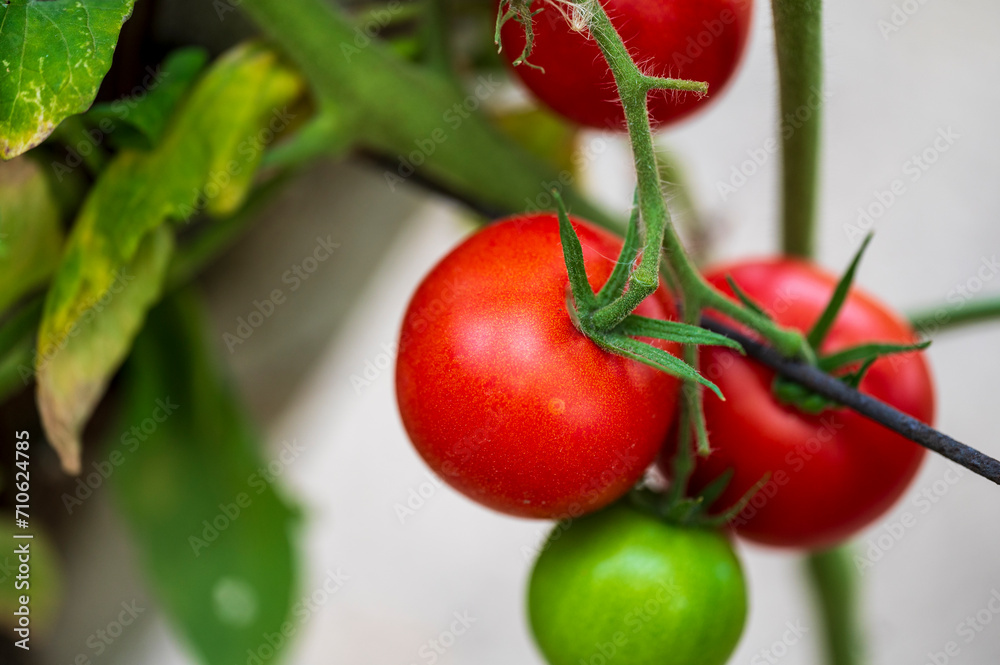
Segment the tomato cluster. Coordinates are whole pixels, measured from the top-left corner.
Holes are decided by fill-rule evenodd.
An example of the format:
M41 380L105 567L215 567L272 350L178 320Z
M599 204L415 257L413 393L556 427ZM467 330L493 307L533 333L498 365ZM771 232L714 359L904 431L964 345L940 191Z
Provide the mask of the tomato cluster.
M745 623L747 589L729 534L713 527L726 518L735 534L766 545L816 549L842 542L888 510L913 479L925 454L922 448L854 412L801 391L789 393L770 369L727 348L703 346L699 370L721 390L724 400L706 391L703 408L712 451L697 457L692 475L672 478L678 443L678 380L630 355L618 355L575 305L585 279L596 293L610 279L624 241L579 219L563 220L564 235L571 224L582 246L582 269L552 213L507 218L473 234L434 267L417 289L404 316L396 373L397 396L403 424L418 453L447 483L478 503L513 516L559 520L534 565L527 604L535 640L551 665L609 662L650 665L668 660L675 665L722 665L733 651ZM752 6L750 0L599 0L632 55L648 74L709 81L715 93L731 78L745 47ZM514 69L536 96L571 121L600 128L621 128L625 120L610 71L595 43L550 1L535 26L531 64ZM774 258L722 266L704 275L709 284L765 314L782 327L808 332L837 297L838 279L805 262ZM833 366L861 391L929 424L935 400L929 370L921 354L909 352ZM873 343L910 347L917 339L908 325L871 296L851 288L825 334L810 338L819 357ZM670 124L705 104L704 98L652 92L648 107L654 127ZM678 318L673 296L662 286L633 312L662 322ZM620 500L657 460L671 492L636 492L636 501ZM501 30L505 51L512 62L525 46L523 27L509 21ZM676 342L643 339L660 353L680 354ZM679 326L646 321L642 334Z
M530 587L529 608L535 637L552 665L584 663L595 653L614 652L636 665L659 662L662 653L673 653L675 663L722 664L735 645L745 618L745 592L742 574L727 537L713 530L670 525L658 517L620 503L604 508L624 495L657 457L668 478L676 443L677 380L638 361L612 354L587 338L574 321L557 215L541 214L510 218L476 232L447 255L420 283L404 316L396 374L397 396L404 426L421 457L451 486L485 506L516 516L565 520L537 560ZM923 449L851 411L832 405L816 414L781 400L772 371L728 349L704 347L700 370L720 387L727 400L706 394L705 411L713 452L698 460L688 490L696 495L729 470L733 476L713 508L723 512L765 479L769 479L730 524L740 536L771 545L818 548L842 541L885 512L906 488L924 457ZM807 331L821 315L836 288L837 278L801 261L777 259L731 264L706 273L708 282L733 295L731 282L781 325ZM928 423L933 418L933 390L927 364L917 352L878 359L869 368L858 389ZM857 289L850 291L819 351L824 354L869 342L913 343L914 332L882 304ZM598 291L615 267L622 240L581 220L571 220L581 243L589 286ZM648 318L671 319L677 315L671 295L662 288L635 311ZM649 340L677 356L675 343Z

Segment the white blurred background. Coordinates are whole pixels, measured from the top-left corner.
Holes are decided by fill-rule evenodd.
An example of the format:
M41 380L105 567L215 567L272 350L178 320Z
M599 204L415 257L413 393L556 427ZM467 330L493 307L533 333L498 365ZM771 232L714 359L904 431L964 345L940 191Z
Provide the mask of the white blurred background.
M409 293L427 269L473 227L458 207L415 190L390 195L374 168L325 164L302 176L218 270L208 289L220 345L276 452L284 441L296 440L306 451L284 469L283 486L306 509L304 595L320 588L331 572L347 581L305 622L286 663L540 665L526 626L523 594L533 549L549 525L495 515L434 482L403 434L394 399L391 350ZM989 0L843 0L826 6L827 87L820 262L839 272L856 247L846 228L898 177L906 188L876 221L877 234L859 275L861 285L903 310L940 303L959 286L971 286L982 261L1000 254L1000 45L1000 4ZM1000 598L1000 488L933 457L898 507L857 539L858 554L878 560L864 570L862 598L873 665L992 665L1000 661L1000 617L988 607L993 594ZM661 138L682 157L699 203L717 226L714 259L770 253L777 247L777 155L773 155L734 193L721 197L718 187L775 133L776 89L768 3L760 1L748 57L735 84L711 110ZM115 617L122 599L152 607L113 509L103 494L76 525L78 546L68 573L70 604L44 662L69 663L86 648L87 637ZM818 628L796 554L741 545L751 589L750 621L732 664L819 664ZM929 351L939 390L939 428L1000 458L1000 413L997 409L1000 327L999 323L942 334ZM280 280L280 274L310 253L318 235L330 235L342 247L248 342L229 355L220 337ZM96 663L152 665L193 662L153 608ZM587 168L585 189L612 210L623 213L632 195L630 156L619 138L589 134L582 142L610 146ZM957 138L915 182L905 164L949 128ZM898 5L906 21L891 33L879 29ZM457 611L471 624L460 636L447 636ZM1000 280L991 272L980 293L1000 293ZM893 528L905 513L913 514L914 526ZM961 628L978 613L981 632ZM431 640L452 645L438 654Z

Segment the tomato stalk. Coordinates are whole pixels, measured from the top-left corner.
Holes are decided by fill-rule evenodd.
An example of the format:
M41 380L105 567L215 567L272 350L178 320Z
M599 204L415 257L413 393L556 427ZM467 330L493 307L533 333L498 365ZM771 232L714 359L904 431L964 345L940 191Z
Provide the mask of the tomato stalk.
M1000 318L1000 297L981 297L968 300L960 300L954 303L949 303L933 308L917 311L909 316L910 323L914 329L926 337L936 332L956 326Z
M647 106L648 93L655 89L669 89L705 93L708 86L702 83L647 76L635 63L598 0L577 0L576 4L586 17L589 31L599 46L612 72L623 106L637 177L638 207L644 228L642 258L638 267L630 274L625 292L619 298L595 312L592 322L597 330L609 330L619 323L646 297L657 289L662 246L670 272L675 278L684 308L694 322L703 308L713 308L758 332L785 355L814 360L812 352L799 332L781 328L765 316L730 299L705 281L687 254L672 223L662 191Z
M864 662L861 632L857 619L858 593L858 576L849 545L813 553L806 559L806 571L813 586L816 604L823 620L823 638L828 656L828 662L832 665L859 665Z
M822 105L822 47L821 0L772 0L779 81L782 145L782 228L783 250L786 255L809 258L814 254Z

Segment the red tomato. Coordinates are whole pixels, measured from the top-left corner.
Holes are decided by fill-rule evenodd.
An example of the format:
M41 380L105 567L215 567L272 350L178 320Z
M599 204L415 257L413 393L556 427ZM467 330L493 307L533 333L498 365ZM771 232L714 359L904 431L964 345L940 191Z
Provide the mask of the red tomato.
M839 408L812 415L778 402L772 391L773 371L723 348L702 347L701 371L720 386L727 400L723 402L706 391L705 411L713 453L699 461L690 488L696 492L731 467L736 472L717 507L730 507L768 472L771 479L732 523L739 535L769 545L815 549L837 544L880 516L894 503L916 475L925 453L924 448L848 409ZM725 278L727 274L780 324L807 331L823 311L838 279L806 263L787 258L739 263L712 270L706 277L718 288L732 295ZM929 424L934 416L934 393L929 369L922 354L910 353L877 360L861 383L859 389ZM888 308L863 292L852 290L820 350L825 353L868 342L912 343L916 341L914 331ZM668 471L669 449L661 466Z
M413 444L431 468L455 488L484 505L512 515L541 518L567 518L598 509L623 495L652 463L671 425L676 400L677 380L641 363L605 352L575 328L566 307L568 282L556 215L544 214L511 218L476 232L445 257L420 284L404 316L396 372L397 398L403 422ZM622 240L585 222L572 220L581 240L591 286L600 288L612 272ZM675 311L665 290L646 300L636 312L648 317L673 318ZM677 353L674 343L656 342L662 348Z
M649 112L654 126L663 126L680 120L718 96L732 77L744 53L752 18L753 0L601 0L601 3L634 59L646 74L709 82L709 97L675 91L655 90L649 94ZM535 41L528 61L544 71L521 64L513 69L534 95L558 113L579 124L606 129L624 130L624 116L611 72L597 44L587 33L574 30L561 12L548 0L535 0L531 8L546 8L534 18ZM520 55L525 43L523 26L511 19L501 29L503 52L510 63Z

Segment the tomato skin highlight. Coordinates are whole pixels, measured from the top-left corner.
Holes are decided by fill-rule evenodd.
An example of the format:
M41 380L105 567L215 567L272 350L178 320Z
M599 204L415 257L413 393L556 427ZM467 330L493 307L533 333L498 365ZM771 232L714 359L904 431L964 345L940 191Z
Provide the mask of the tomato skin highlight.
M650 91L648 100L651 122L658 128L681 120L719 96L733 76L744 54L752 20L753 0L601 0L602 5L633 58L648 75L703 81L709 83L709 95L661 90ZM544 72L522 64L512 69L534 95L552 109L575 123L601 129L625 130L624 115L611 72L596 42L585 33L575 31L559 11L550 4L534 19L535 41L528 62L543 68ZM501 30L503 52L509 64L521 55L525 42L522 25L510 19ZM537 10L548 0L534 0L532 9Z
M721 665L729 659L743 631L747 609L746 587L740 563L728 539L719 531L671 526L621 503L589 516L557 526L535 564L529 584L528 599L529 618L535 639L550 665L574 665L594 663L620 663L631 665Z
M731 506L768 472L772 478L732 523L740 536L766 545L814 549L829 547L843 541L885 513L907 488L919 469L926 452L922 447L849 409L839 408L812 415L778 402L771 389L774 372L755 362L722 349L704 347L700 370L718 384L728 401L720 402L713 394L705 394L705 412L713 453L699 460L691 484L692 491L700 490L730 467L736 472L716 508ZM788 259L743 262L715 269L705 275L712 284L732 296L725 278L728 274L779 323L806 332L822 312L838 280L809 263ZM923 353L909 353L877 360L859 386L860 390L928 424L933 422L935 402L931 375ZM887 307L859 289L852 289L820 351L826 353L867 342L911 343L917 340L914 331ZM672 450L668 450L660 466L666 471Z
M568 283L556 215L543 214L510 218L474 233L441 261L419 285L405 314L396 368L397 400L404 425L414 446L431 468L453 487L479 503L510 515L551 519L577 516L604 506L628 491L654 460L674 418L678 381L646 365L603 351L574 327L566 307ZM622 240L581 220L572 220L581 240L590 283L597 291L613 270ZM654 318L676 318L672 302L664 289L642 303L636 313ZM678 354L676 343L654 342L658 347Z

